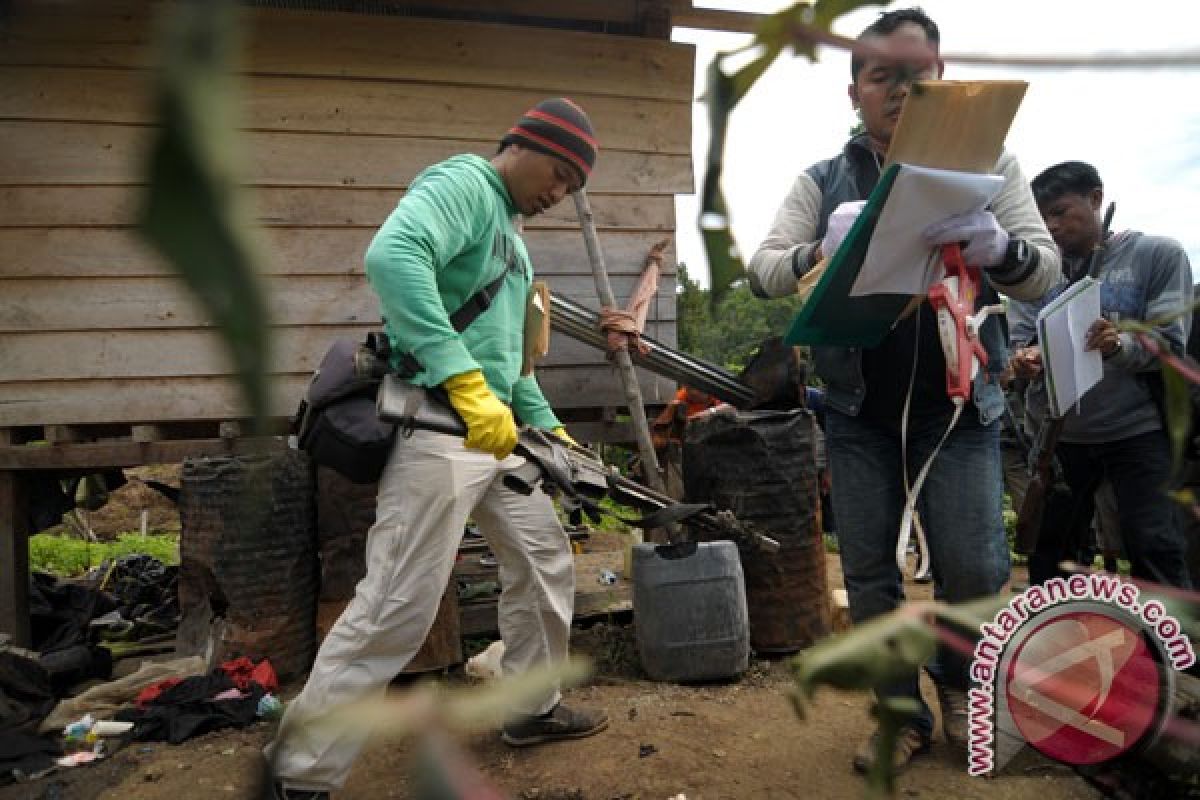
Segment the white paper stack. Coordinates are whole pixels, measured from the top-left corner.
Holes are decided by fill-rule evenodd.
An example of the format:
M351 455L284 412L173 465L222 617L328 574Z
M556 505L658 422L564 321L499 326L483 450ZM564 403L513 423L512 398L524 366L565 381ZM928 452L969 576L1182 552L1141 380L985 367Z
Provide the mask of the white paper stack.
M1098 351L1085 350L1088 329L1101 315L1099 284L1088 276L1071 286L1039 312L1037 326L1050 411L1053 416L1060 417L1076 405L1081 398L1103 378L1102 357Z

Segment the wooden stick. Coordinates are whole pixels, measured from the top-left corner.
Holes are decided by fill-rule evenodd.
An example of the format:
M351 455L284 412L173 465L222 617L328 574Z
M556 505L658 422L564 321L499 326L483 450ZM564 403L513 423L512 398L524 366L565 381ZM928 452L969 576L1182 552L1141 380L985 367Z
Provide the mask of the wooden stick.
M655 490L663 493L665 489L651 438L639 385L630 355L627 350L618 350L614 354L624 389L626 403L630 413L640 456L645 467L647 483ZM598 296L603 307L617 308L598 239L593 216L585 190L581 188L573 196L595 281Z
M0 469L0 633L10 634L13 644L22 647L29 647L31 643L31 631L29 611L29 565L27 520L28 514L28 491L19 472ZM0 445L12 445L11 430L0 428Z

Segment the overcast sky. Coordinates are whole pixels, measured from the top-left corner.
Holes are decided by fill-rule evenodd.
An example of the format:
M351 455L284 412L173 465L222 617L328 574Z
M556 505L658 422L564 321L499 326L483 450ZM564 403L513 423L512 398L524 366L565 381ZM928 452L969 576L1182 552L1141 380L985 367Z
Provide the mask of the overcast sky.
M1037 69L1021 67L971 67L948 63L946 79L1023 79L1031 84L1005 145L1016 154L1028 178L1056 162L1077 158L1095 164L1105 183L1106 199L1117 202L1113 230L1134 228L1179 239L1188 251L1194 274L1200 273L1200 69ZM727 139L724 187L738 244L746 261L764 237L795 176L814 162L836 155L855 121L846 91L849 80L849 54L822 48L816 63L784 54L741 102L732 115ZM1067 55L1196 48L1200 37L1200 4L1191 0L1145 0L1135 3L1104 0L926 0L920 4L940 26L943 53ZM707 284L706 260L696 226L696 196L678 197L678 259L688 264L692 276ZM749 40L748 36L675 28L674 40L697 44L697 98L702 91L703 74L716 51L734 49ZM704 105L696 103L693 118L696 185L698 191L709 139ZM695 5L768 13L791 4L770 0L696 0ZM853 37L878 16L881 7L870 7L840 18L834 32ZM904 8L912 3L894 2L888 8Z

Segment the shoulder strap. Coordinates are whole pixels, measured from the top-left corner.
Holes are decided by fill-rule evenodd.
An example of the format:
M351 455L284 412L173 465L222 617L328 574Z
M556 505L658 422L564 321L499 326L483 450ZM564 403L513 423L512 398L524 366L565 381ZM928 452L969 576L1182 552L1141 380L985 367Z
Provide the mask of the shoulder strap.
M461 333L489 308L507 277L507 268L498 277L475 293L459 308L448 317L456 332ZM401 377L410 378L422 370L422 366L410 351L399 355L401 369L399 373Z
M507 269L497 278L474 294L458 309L449 316L450 321L456 332L461 333L489 308L507 276Z

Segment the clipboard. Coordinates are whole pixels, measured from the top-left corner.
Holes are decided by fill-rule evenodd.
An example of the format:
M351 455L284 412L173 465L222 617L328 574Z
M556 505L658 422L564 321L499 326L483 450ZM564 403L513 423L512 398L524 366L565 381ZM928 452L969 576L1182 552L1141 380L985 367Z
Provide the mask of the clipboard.
M784 340L787 345L825 345L874 347L881 343L894 324L918 298L912 295L877 294L855 297L849 294L859 274L877 223L902 163L968 172L990 172L1001 156L1005 139L1029 84L1023 81L988 81L917 81L906 100L892 140L883 172L865 207L790 326Z
M784 339L787 345L834 345L872 347L879 344L909 303L911 295L877 294L855 297L850 294L863 263L876 224L900 168L897 163L885 169L864 207L803 306L794 318Z

